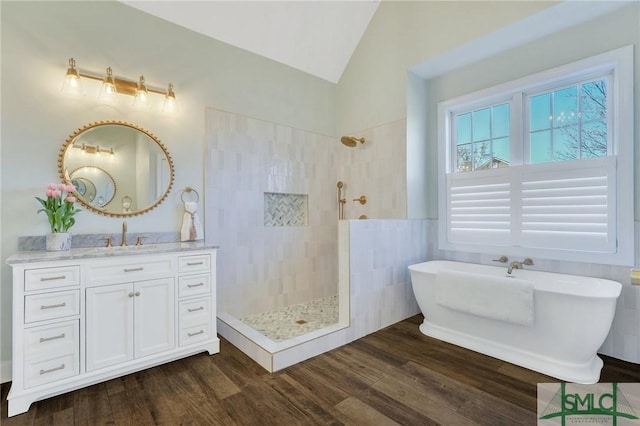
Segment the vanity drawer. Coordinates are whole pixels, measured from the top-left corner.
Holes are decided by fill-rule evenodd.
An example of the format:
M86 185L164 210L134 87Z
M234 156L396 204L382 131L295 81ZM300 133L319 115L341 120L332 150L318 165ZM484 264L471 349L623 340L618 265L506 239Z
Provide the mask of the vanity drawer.
M64 355L73 354L77 352L79 345L79 320L71 321L44 326L35 327L24 330L24 357L28 360L46 360Z
M179 257L178 264L179 273L183 274L184 273L210 272L211 268L211 256L208 254L201 254L203 255L181 256Z
M205 322L211 321L210 297L179 302L179 311L180 327L187 327L193 324L199 324Z
M25 296L25 323L31 323L33 322L78 315L80 311L79 300L79 290L63 291L50 293L30 295Z
M199 342L211 339L211 324L212 323L208 322L203 323L184 328L180 327L179 344L181 346L185 346Z
M60 356L45 360L32 362L27 359L24 363L24 376L25 388L29 388L56 381L79 374L79 354L77 350L73 353Z
M25 278L24 287L25 291L43 290L53 288L69 286L79 286L80 280L80 268L77 264L72 266L43 268L25 270Z
M183 346L202 341L207 340L211 338L211 321L210 298L201 298L193 300L180 302L179 307L179 322L180 326L179 345Z
M174 275L173 261L171 257L141 258L137 256L130 256L125 259L121 259L111 262L97 262L88 264L86 268L86 281L88 286L93 286L105 284L119 283L168 277Z
M189 296L202 294L209 293L211 289L211 274L200 274L198 275L179 276L179 296L180 298Z

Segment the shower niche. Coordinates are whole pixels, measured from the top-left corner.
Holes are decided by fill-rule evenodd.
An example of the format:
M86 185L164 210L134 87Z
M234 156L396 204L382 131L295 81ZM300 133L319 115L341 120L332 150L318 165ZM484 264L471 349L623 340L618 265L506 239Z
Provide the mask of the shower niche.
M308 194L303 194L277 193L264 192L264 226L303 226L308 224Z

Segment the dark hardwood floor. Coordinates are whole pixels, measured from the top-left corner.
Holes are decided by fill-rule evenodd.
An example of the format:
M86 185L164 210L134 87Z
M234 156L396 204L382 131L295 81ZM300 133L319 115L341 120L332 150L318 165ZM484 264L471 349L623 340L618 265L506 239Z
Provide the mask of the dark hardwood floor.
M558 380L424 336L417 330L423 316L418 315L352 343L271 375L225 340L221 339L221 352L213 356L201 354L35 403L27 413L6 419L8 383L2 385L1 425L74 425L97 424L126 425L338 425L342 424L363 425L529 425L536 425L536 383ZM640 382L640 366L606 357L601 382Z

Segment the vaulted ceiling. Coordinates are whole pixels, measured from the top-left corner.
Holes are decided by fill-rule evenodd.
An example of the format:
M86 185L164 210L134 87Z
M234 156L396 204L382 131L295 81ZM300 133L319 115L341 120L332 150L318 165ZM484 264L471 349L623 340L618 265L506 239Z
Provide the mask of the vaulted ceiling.
M242 0L228 1L205 0L201 1L159 1L121 0L124 4L210 37L290 66L334 83L338 82L358 43L379 5L379 0L348 0L246 1Z

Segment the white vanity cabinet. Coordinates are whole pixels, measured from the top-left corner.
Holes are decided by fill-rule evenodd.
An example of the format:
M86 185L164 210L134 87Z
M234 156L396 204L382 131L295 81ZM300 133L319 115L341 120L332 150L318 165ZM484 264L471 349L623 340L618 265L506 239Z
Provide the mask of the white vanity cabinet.
M25 252L7 259L13 270L13 340L12 385L8 397L8 416L27 412L32 402L204 351L213 354L220 350L215 324L215 247L206 247L200 243L163 244L163 249L146 250L142 247L110 252L93 249L75 249L65 253Z
M175 345L175 327L174 306L175 302L173 278L166 278L130 283L107 285L86 289L86 370L91 371L134 359L173 349Z

